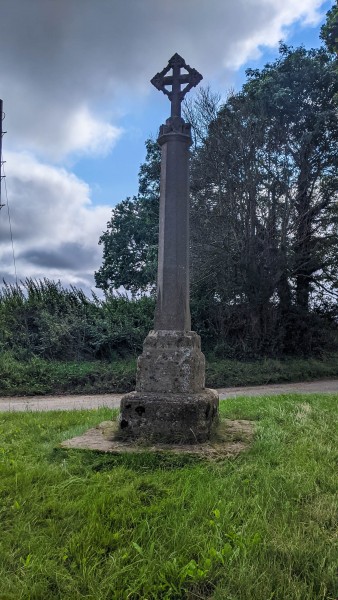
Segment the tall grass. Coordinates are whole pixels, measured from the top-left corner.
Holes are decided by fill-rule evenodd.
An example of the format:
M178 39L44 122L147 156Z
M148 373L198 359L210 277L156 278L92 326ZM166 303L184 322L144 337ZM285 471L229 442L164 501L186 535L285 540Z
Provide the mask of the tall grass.
M136 359L121 359L108 362L104 361L47 361L38 357L34 357L24 361L19 361L8 352L0 355L0 395L7 396L24 395L60 394L95 393L122 393L135 389Z
M27 413L0 415L0 495L1 499L0 574L0 597L6 600L122 600L126 599L172 600L185 599L244 600L335 600L338 596L336 573L337 555L335 549L336 519L337 395L289 396L285 397L239 399L222 402L221 409L223 417L254 420L256 433L252 447L236 458L213 463L169 454L102 455L94 452L60 450L57 446L60 441L77 434L112 416L109 410L43 414Z
M102 300L93 294L91 299L86 296L82 290L74 287L64 288L61 284L47 279L41 280L26 279L20 286L4 284L0 292L0 352L10 351L17 359L26 360L34 356L50 360L69 360L74 361L100 359L110 360L114 358L135 356L141 349L144 338L152 327L154 308L154 300L145 296L135 301L125 296L107 296Z

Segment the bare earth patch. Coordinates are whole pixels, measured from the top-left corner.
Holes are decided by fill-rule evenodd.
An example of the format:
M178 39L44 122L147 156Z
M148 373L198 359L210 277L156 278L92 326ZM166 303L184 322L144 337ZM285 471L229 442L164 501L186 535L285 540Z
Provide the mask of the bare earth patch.
M219 460L224 458L236 456L249 447L253 439L254 431L254 426L253 422L246 420L234 420L222 419L217 427L213 436L209 442L198 444L165 444L147 445L146 443L128 442L116 439L117 429L117 421L105 421L94 428L90 429L81 435L65 441L60 444L61 448L72 449L78 449L95 451L107 453L131 453L150 452L154 453L159 452L171 452L181 454L190 454L211 460Z

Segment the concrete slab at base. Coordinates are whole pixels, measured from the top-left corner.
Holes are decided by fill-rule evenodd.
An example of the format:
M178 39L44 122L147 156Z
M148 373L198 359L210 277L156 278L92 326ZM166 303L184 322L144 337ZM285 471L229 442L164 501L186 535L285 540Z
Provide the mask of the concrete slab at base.
M214 432L212 440L205 443L193 444L165 444L147 445L133 441L123 441L116 439L119 424L115 421L106 421L80 435L61 443L60 447L73 450L92 451L115 454L168 453L192 455L202 459L217 461L233 457L246 450L251 444L254 433L253 423L249 421L222 419Z
M217 423L219 399L217 391L205 389L197 393L166 393L142 392L134 391L124 396L121 401L121 408L119 422L119 430L118 434L121 439L142 439L155 442L187 444L204 442L209 439L213 428Z

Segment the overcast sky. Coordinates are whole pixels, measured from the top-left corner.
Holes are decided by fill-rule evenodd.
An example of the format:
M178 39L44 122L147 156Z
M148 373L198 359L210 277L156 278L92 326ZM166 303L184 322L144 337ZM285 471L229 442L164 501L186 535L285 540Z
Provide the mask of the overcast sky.
M169 113L168 99L149 84L149 79L166 65L169 58L177 52L204 75L203 83L224 94L231 87L238 87L243 80L244 67L261 65L277 55L278 40L283 39L295 44L318 45L319 28L333 2L318 0L0 0L0 96L3 100L5 112L3 150L18 280L30 277L60 279L64 285L74 284L88 290L94 285L93 273L101 264L102 248L98 246L98 240L110 217L112 207L127 196L136 193L138 168L144 157L144 140L156 132ZM0 212L0 277L12 282L15 276L7 209L6 205ZM8 202L2 185L2 203Z

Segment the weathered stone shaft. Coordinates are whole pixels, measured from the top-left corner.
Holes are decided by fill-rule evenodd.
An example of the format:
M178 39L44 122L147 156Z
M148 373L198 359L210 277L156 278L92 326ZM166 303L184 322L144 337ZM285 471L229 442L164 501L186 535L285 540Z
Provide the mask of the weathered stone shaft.
M157 302L155 316L155 330L162 330L191 331L191 324L189 298L189 148L191 141L190 126L179 118L171 118L161 129L158 141L162 148L159 238Z

